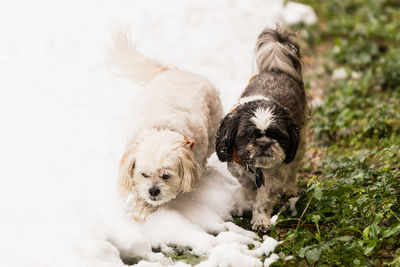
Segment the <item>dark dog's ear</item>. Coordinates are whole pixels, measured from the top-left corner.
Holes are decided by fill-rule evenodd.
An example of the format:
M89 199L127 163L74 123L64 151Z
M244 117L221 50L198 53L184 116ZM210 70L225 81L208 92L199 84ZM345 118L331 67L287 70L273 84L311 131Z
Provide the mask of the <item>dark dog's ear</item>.
M238 124L239 120L239 117L235 111L225 116L221 123L216 136L216 152L218 157L220 161L225 162L231 162L233 159L233 155L234 141L237 131Z
M291 122L288 122L287 131L289 135L289 144L288 148L286 152L286 156L284 162L285 163L289 163L293 161L296 155L298 147L299 141L299 127L295 124Z

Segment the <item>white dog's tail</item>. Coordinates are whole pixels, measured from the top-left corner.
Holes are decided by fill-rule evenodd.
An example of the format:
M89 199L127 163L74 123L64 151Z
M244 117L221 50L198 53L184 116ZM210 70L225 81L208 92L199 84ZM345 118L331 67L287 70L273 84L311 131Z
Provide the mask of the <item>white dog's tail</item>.
M157 61L147 57L137 52L132 43L129 34L121 30L114 33L113 37L114 47L108 51L108 64L118 73L123 75L141 85L146 85L161 73L168 70L175 69L174 67L161 64Z
M294 34L287 31L278 25L277 25L275 30L271 29L265 29L259 36L256 45L256 61L259 72L280 71L287 73L295 79L301 82L303 65L298 44L293 40Z

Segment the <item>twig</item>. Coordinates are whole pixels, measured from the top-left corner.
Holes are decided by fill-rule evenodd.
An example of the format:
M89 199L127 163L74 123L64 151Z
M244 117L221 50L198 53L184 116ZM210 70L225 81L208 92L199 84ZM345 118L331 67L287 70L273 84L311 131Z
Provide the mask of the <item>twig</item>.
M400 219L390 207L389 208L390 210L398 221L400 222Z
M303 211L300 217L297 225L296 230L299 228L300 224L301 221L307 209L308 209L312 199L313 199L314 196L312 195L306 206L306 207Z

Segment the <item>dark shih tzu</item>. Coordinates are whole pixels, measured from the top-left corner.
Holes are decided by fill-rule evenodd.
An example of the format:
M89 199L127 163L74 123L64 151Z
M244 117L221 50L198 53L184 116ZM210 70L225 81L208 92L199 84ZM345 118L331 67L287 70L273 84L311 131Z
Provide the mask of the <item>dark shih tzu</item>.
M259 74L253 76L234 109L223 119L217 132L216 151L221 162L228 162L229 170L246 188L250 188L251 196L254 200L252 207L253 216L251 222L254 230L265 231L270 228L270 219L273 209L278 203L281 197L293 197L297 195L296 176L300 163L305 151L306 138L305 134L308 112L306 95L302 79L302 69L303 65L298 44L293 39L295 35L278 26L275 30L266 28L259 36L256 46L256 60Z

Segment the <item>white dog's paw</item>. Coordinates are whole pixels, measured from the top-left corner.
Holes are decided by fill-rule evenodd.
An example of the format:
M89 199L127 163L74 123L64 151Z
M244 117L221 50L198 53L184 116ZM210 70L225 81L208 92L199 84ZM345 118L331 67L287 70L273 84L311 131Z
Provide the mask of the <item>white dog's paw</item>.
M263 213L254 213L253 216L252 221L251 219L252 229L255 231L265 232L269 230L271 225L270 218L270 217Z

